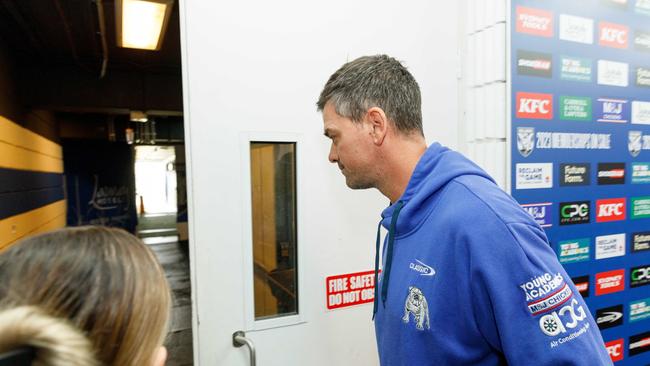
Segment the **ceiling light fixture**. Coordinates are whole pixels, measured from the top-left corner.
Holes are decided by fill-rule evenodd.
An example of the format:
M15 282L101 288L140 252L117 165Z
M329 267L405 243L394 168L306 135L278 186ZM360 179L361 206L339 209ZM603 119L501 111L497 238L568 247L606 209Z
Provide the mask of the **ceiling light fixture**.
M174 0L115 0L115 7L116 29L117 43L118 47L142 49L147 50L159 50L162 44L173 6Z
M130 110L130 121L137 122L147 122L148 120L148 116L146 112L136 110L132 110L131 112Z

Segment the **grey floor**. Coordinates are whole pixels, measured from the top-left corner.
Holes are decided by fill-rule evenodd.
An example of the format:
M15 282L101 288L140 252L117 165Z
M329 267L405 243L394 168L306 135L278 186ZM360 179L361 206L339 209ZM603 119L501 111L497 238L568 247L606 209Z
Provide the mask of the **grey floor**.
M173 295L172 320L170 330L165 345L168 351L167 366L182 366L193 365L191 306L191 293L189 261L187 243L179 243L174 231L162 229L158 224L156 218L141 218L138 235L156 254L166 273Z

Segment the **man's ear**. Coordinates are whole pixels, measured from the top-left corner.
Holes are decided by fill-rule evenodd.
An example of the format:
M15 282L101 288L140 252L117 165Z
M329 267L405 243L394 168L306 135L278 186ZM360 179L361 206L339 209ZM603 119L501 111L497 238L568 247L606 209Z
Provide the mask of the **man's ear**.
M381 145L383 142L387 134L389 126L389 122L385 113L381 108L377 107L373 107L368 110L366 116L367 120L370 124L371 130L372 128L371 134L373 141L375 145Z

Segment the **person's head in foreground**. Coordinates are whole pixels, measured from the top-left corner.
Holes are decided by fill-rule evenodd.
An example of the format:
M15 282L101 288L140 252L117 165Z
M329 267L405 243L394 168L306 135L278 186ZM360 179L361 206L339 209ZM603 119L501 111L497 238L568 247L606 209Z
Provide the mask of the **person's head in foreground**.
M36 350L34 365L149 365L154 366L163 365L167 355L163 343L167 332L171 302L170 290L163 271L153 252L137 238L123 230L103 227L80 227L59 230L25 239L0 254L0 353L26 346Z

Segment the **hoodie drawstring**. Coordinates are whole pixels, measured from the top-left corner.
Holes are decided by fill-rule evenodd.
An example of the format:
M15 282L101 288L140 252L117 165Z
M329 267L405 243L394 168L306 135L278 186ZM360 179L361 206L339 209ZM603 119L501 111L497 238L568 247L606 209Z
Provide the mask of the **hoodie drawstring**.
M381 289L382 304L385 308L385 303L387 295L388 285L389 281L393 255L393 247L396 234L396 225L399 214L404 204L404 201L398 201L392 214L391 221L388 233L388 241L385 253L386 257L383 272L384 272ZM378 302L377 290L379 263L380 231L381 225L381 221L377 230L375 265L375 294L373 306L373 321L376 313Z

